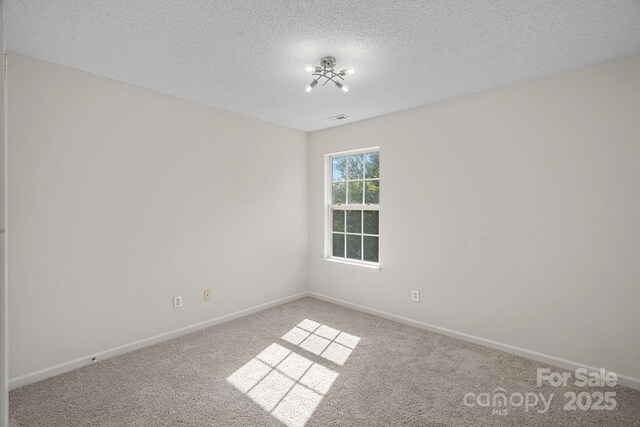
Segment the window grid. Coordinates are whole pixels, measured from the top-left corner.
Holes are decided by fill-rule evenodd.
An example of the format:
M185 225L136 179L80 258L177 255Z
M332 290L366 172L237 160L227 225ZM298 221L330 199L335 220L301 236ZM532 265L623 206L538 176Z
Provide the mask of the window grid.
M368 261L364 259L364 237L372 237L379 238L379 234L365 233L364 229L365 225L364 214L365 210L359 209L344 209L345 214L343 220L343 231L334 231L333 228L334 223L333 216L336 210L332 210L332 228L331 232L332 236L331 246L333 249L333 239L335 235L344 235L343 255L341 258L356 260L356 258L348 257L347 254L347 241L346 237L348 235L361 237L360 248L360 261L367 262L375 262L373 261ZM346 211L359 212L361 216L360 227L360 233L351 232L347 231L347 218Z
M379 191L380 185L379 168L379 151L365 151L327 157L331 167L329 215L330 228L329 233L329 249L330 257L370 264L379 264L379 214L375 216L374 224L378 234L369 232L365 233L365 212L375 211L379 213ZM349 229L349 212L358 212L360 224L359 233ZM349 250L351 249L349 236L359 236L359 257L355 257L353 252L349 257ZM351 183L357 183L360 182L361 199L356 203L351 203L351 196L353 189ZM334 160L344 158L344 171L338 179L334 179L335 169ZM378 172L372 177L368 177L371 160L366 156L373 153L378 154L375 158L375 164L372 170ZM368 182L377 184L371 198L377 203L367 203ZM336 229L335 215L339 211L343 211L342 226ZM352 176L352 163L360 165L361 173L357 177ZM340 183L344 188L344 204L341 197L337 200L334 190L340 190ZM365 246L366 238L376 239L371 242L371 248ZM341 236L342 245L338 244L336 249L335 242L336 236ZM334 251L342 246L341 256ZM370 255L373 249L375 256Z

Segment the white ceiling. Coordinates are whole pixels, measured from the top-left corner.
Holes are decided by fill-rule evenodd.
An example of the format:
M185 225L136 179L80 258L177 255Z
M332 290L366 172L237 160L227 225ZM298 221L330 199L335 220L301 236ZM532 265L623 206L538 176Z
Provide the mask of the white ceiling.
M205 0L5 0L6 38L9 50L297 129L311 131L394 112L622 56L640 52L640 0L508 0L352 1L250 0L219 1ZM322 56L335 55L339 66L354 66L358 72L347 80L351 89L348 95L329 85L307 94L303 88L312 78L303 70L306 63L317 64ZM351 119L335 122L322 121L326 117L346 113Z

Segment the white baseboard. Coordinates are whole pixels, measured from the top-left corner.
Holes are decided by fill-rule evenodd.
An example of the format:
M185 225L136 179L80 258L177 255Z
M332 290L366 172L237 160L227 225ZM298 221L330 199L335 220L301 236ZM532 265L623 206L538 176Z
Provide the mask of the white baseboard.
M564 369L574 371L578 368L585 368L591 371L599 372L599 368L594 367L580 363L522 348L479 337L411 319L358 304L314 292L308 292L309 296L346 307L412 326L441 334L512 354ZM625 375L617 374L618 380L618 384L638 390L640 390L640 379Z
M307 296L308 292L302 292L286 297L254 306L212 319L181 328L106 350L72 360L50 367L15 377L9 380L9 388L10 390L43 380L99 361L107 359L180 336L206 328L215 325L223 323L298 299ZM95 362L92 358L96 358Z

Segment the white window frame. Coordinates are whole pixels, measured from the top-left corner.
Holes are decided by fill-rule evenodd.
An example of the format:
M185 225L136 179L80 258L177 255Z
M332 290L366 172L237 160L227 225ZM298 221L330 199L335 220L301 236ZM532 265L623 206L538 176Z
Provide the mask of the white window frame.
M369 204L332 204L332 186L333 158L375 152L381 152L380 147L369 147L367 148L337 152L326 154L324 160L324 181L325 185L324 198L324 249L323 258L328 261L373 269L379 270L381 263L380 251L381 245L381 233L380 222L378 227L378 262L350 259L345 257L339 258L332 255L333 247L332 210L374 210L380 212L381 197L377 205ZM362 245L362 253L361 257L364 257L364 245ZM368 234L360 233L361 237ZM364 225L364 217L362 222Z

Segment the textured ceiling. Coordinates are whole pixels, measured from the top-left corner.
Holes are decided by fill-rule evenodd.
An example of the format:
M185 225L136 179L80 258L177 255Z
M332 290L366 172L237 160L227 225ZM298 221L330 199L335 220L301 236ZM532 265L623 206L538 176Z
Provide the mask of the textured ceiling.
M640 0L532 0L352 1L250 0L221 1L203 0L5 0L7 49L16 52L305 131L311 131L398 111L622 56L640 52ZM322 56L335 55L339 66L354 66L358 72L347 80L351 90L347 95L329 85L307 94L303 88L312 79L304 70L306 63L317 64ZM329 122L322 119L342 113L351 116L348 120Z

